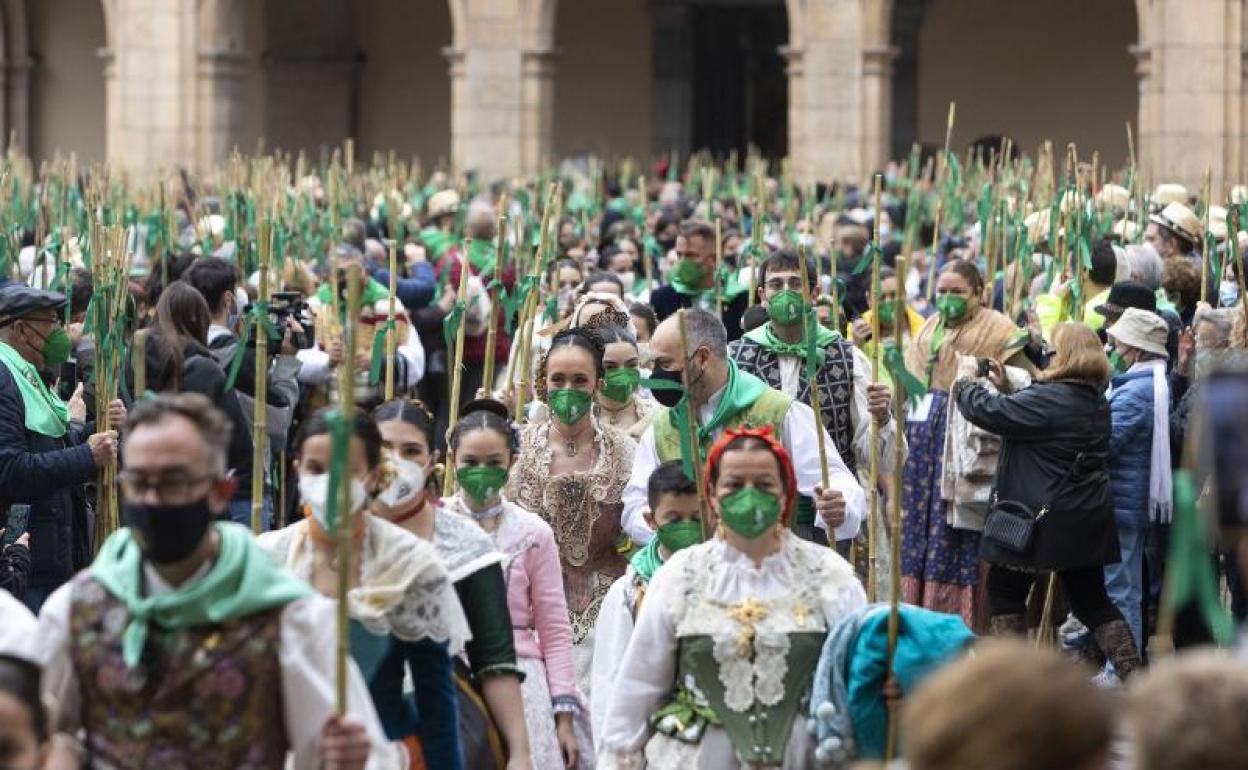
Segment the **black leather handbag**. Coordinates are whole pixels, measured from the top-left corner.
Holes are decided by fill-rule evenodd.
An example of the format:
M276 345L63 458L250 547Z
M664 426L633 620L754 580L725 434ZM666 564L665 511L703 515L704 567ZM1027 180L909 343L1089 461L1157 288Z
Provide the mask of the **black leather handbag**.
M1021 555L1031 550L1037 525L1049 512L1051 501L1047 503L1036 513L1029 506L1021 502L1008 500L998 500L995 489L990 507L986 517L982 535L1001 547ZM1059 490L1067 483L1084 458L1084 453L1079 453L1058 485Z

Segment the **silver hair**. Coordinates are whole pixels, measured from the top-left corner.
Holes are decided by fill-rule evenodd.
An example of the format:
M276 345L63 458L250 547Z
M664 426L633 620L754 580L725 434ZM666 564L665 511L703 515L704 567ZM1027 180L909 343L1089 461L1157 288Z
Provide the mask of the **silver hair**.
M477 198L471 202L465 215L464 229L466 238L492 241L497 235L497 214L492 204L487 199Z
M1213 326L1218 337L1218 342L1224 342L1229 339L1234 323L1236 310L1223 308L1217 309L1201 307L1194 315L1192 325L1194 329L1200 322L1206 322Z
M1163 274L1163 263L1159 254L1151 244L1145 243L1126 246L1126 258L1128 278L1143 284L1154 290L1160 288Z
M718 316L707 311L696 309L689 309L684 311L688 348L685 355L690 355L700 347L706 347L713 357L725 362L728 356L726 328ZM678 319L673 316L673 320L679 324Z

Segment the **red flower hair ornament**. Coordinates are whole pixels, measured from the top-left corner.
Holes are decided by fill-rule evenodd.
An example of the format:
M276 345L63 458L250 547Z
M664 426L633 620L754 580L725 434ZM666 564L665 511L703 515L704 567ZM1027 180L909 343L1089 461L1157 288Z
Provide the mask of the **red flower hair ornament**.
M712 469L717 466L728 447L737 439L746 438L758 439L773 455L779 465L784 488L780 521L787 525L790 519L797 495L797 485L794 468L788 451L776 437L774 430L769 424L756 428L744 427L727 429L714 443L709 450L703 475L704 490L708 500L713 499Z

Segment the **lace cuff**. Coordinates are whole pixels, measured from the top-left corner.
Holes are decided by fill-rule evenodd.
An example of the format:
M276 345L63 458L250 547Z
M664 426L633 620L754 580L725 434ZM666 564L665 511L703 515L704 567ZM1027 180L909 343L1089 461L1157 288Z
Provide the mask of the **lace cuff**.
M570 695L552 696L552 709L554 714L565 713L570 713L575 714L579 713L581 709L580 704L576 696Z
M645 764L644 754L640 751L625 752L608 749L603 749L598 758L597 770L644 770Z
M498 663L485 666L476 673L476 679L481 680L489 676L508 675L515 676L522 684L526 677L525 673L515 663Z

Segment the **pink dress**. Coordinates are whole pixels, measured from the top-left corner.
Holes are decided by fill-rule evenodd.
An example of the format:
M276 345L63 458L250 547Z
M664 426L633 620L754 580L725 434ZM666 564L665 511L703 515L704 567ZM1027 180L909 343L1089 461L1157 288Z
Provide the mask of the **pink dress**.
M511 502L504 502L496 530L490 533L496 548L506 556L504 570L517 662L526 675L522 690L534 768L563 768L563 762L555 731L554 714L568 710L576 715L578 741L581 745L581 767L594 758L583 699L576 686L572 628L569 620L558 550L551 527L538 516ZM472 515L457 496L447 502L447 509L466 516Z

